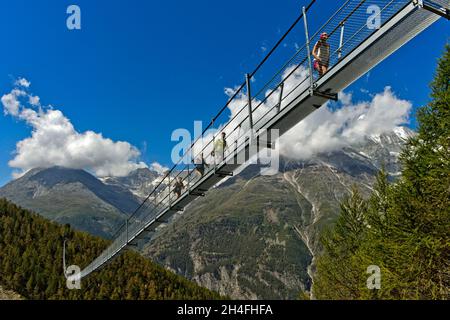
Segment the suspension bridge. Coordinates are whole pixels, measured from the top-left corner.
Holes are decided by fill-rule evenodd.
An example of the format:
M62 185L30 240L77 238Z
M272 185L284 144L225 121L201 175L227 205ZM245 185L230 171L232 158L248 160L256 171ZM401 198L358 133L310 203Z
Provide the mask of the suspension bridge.
M229 177L264 150L268 152L273 149L278 138L328 101L337 99L337 94L442 17L448 20L450 16L450 0L361 0L331 1L337 8L330 16L324 17L317 5L326 2L314 0L300 10L297 18L286 32L251 73L247 74L244 81L232 94L229 99L180 159L164 176L147 197L118 230L111 245L79 273L68 275L64 264L65 275L70 280L81 279L102 267L127 248L138 246L141 241L150 242L158 227L167 223L194 200L205 195L208 190ZM312 48L323 32L327 33L330 47L328 71L321 76L314 70ZM219 158L213 151L217 141L222 139L222 133L226 134L227 147ZM302 43L294 52L288 52L283 44L291 38ZM175 194L176 184L182 181L184 187ZM309 31L316 25L314 33ZM198 170L200 164L203 170Z

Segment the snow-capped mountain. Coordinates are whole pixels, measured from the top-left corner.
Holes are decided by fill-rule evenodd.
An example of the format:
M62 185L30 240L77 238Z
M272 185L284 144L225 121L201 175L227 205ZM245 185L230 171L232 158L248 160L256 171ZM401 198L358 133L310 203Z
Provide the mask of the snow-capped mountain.
M128 190L141 199L145 198L153 189L158 182L161 175L157 172L151 170L147 168L142 168L130 172L127 176L121 177L105 177L99 178L103 183L124 188Z

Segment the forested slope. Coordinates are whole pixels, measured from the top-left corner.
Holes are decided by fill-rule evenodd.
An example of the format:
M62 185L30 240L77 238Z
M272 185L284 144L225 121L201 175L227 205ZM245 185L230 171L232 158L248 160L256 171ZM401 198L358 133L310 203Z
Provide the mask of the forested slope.
M216 299L220 296L162 268L132 251L127 251L98 272L94 273L83 280L81 290L70 290L66 288L66 280L63 274L62 266L63 238L68 240L67 250L68 264L74 264L84 267L106 247L108 242L81 232L72 231L69 226L62 226L52 222L21 208L6 200L0 198L0 284L6 289L12 290L28 299Z

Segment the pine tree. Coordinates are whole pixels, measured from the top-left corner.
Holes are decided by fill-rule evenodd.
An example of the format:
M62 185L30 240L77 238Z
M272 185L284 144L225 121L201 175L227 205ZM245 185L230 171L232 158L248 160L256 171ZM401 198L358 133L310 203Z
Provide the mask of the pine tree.
M354 191L352 196L344 201L341 207L341 214L334 229L324 237L324 254L317 260L317 272L313 290L317 298L332 299L450 299L450 89L450 47L447 44L445 53L439 61L434 81L431 84L431 102L418 110L417 118L419 126L417 135L409 140L400 157L403 169L401 179L390 185L386 175L383 171L378 176L374 191L368 200L362 200ZM381 271L381 288L377 290L369 290L365 285L365 268L370 265L377 265Z
M364 272L358 266L358 257L357 253L361 244L366 236L366 220L367 204L357 189L353 188L351 194L344 199L341 204L341 213L333 230L329 230L323 235L322 240L324 248L324 255L317 262L317 270L313 290L314 296L323 299L338 299L342 297L349 299L359 299L361 295L359 288Z
M424 299L449 298L450 282L450 141L450 47L447 44L445 53L439 61L435 77L431 85L432 91L431 95L432 101L426 106L419 109L417 116L419 126L417 136L410 140L401 156L401 160L403 168L401 179L393 188L391 215L392 220L389 226L389 238L396 241L386 242L383 248L397 255L396 259L390 261L389 268L399 276L396 296L400 298L413 298Z

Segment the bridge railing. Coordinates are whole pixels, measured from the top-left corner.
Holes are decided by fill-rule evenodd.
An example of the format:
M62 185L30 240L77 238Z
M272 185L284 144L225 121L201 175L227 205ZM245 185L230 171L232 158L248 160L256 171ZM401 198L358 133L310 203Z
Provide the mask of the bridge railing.
M287 106L298 96L311 88L311 82L317 82L319 74L311 69L308 56L324 31L329 35L330 54L329 69L333 67L373 33L377 31L377 22L382 25L411 1L407 0L348 0L331 2L338 7L329 17L324 17L323 12L311 10L314 0L305 10L308 26L314 25L311 21L323 21L322 25L315 28L315 32L308 35L310 43L306 43L305 15L301 14L263 60L239 87L227 90L230 98L174 166L162 178L145 200L117 231L112 244L92 263L84 271L88 274L109 259L130 242L131 238L141 231L144 227L166 210L175 207L179 200L196 187L203 176L194 168L201 162L202 154L206 163L204 175L205 177L234 155L236 151L248 142L246 138L250 129L264 129L267 122ZM222 132L226 133L227 148L223 158L213 151L217 140L221 138ZM180 197L174 193L175 183L179 177L184 185ZM295 45L295 51L287 50L292 45L293 35L297 42L303 45Z

